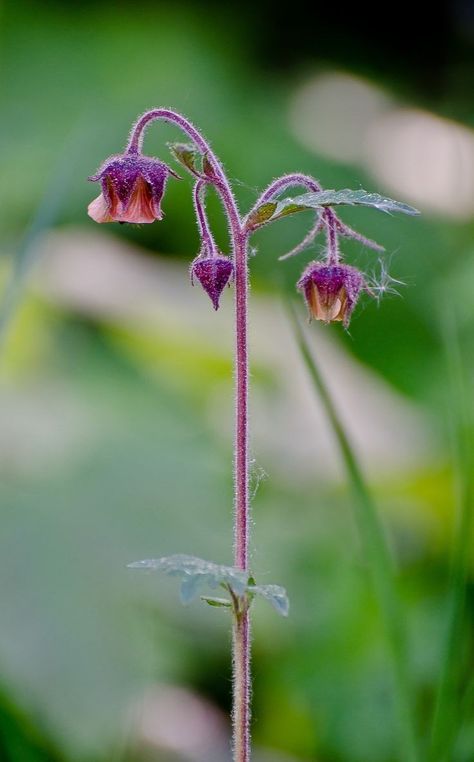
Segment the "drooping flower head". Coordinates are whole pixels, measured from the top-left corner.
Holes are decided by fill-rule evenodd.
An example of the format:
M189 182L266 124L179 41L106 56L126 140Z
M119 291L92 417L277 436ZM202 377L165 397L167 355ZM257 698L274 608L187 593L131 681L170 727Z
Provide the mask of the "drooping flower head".
M197 257L193 262L190 269L191 280L194 286L194 277L198 280L212 301L215 310L219 309L219 301L223 290L230 280L233 274L233 263L229 258L221 254L214 254L210 255L206 252Z
M310 317L327 323L335 321L343 321L344 327L348 327L352 313L357 303L361 290L368 290L363 274L354 267L340 263L332 264L321 262L312 262L308 266L297 284L297 288L303 292L310 313Z
M161 161L135 153L113 156L106 160L95 175L88 178L92 181L101 183L102 193L88 205L88 215L98 223L112 222L147 223L162 219L161 201L163 196L167 179L170 174L179 179L179 176Z

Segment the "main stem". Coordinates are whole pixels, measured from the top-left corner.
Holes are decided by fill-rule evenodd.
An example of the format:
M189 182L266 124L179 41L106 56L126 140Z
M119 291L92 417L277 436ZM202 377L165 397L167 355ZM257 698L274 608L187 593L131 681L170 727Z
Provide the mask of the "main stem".
M241 231L235 242L235 299L236 345L235 381L236 389L235 462L235 485L234 564L241 569L248 571L249 507L248 470L249 466L248 449L248 379L249 373L248 344L248 274L247 235ZM251 681L250 658L251 654L250 637L250 616L247 608L234 618L233 642L234 696L233 719L234 731L234 762L250 762L250 727Z
M215 175L215 186L220 196L228 219L234 258L235 282L235 310L236 340L235 373L236 404L234 469L235 473L234 522L234 565L240 569L248 572L249 506L248 405L248 296L248 238L232 190L221 163L199 131L184 117L169 109L154 109L140 117L132 130L126 151L131 154L140 152L146 127L153 121L160 119L178 125L195 144L202 154L207 156ZM242 611L235 612L233 628L233 748L234 762L250 762L250 713L251 691L250 657L251 653L250 636L250 619L247 607Z

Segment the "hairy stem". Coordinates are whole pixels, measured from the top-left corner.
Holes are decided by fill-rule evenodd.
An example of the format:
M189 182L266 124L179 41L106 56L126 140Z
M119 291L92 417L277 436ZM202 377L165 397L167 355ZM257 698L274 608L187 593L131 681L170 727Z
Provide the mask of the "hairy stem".
M235 294L236 348L235 382L236 386L235 465L235 484L234 563L239 569L248 570L249 514L248 401L248 379L249 373L248 344L248 264L247 237L242 231L236 240L235 257ZM234 762L248 762L250 758L250 691L251 687L250 664L250 617L247 609L234 621L233 654L234 678L234 709L233 713L234 733Z
M193 195L193 201L201 239L205 253L211 255L217 255L217 248L209 226L205 209L204 196L206 188L207 182L203 180L198 180L194 186Z
M327 260L329 265L334 265L338 264L340 257L338 238L338 231L337 218L330 208L326 208L323 213L323 219L326 225L327 247Z
M282 176L273 181L262 193L250 211L248 217L261 205L273 199L283 191L290 187L294 187L301 186L313 192L318 192L323 189L316 180L310 176L299 173L295 173Z
M250 654L251 650L250 637L250 619L248 610L238 616L234 615L233 630L233 672L234 700L232 716L234 732L233 739L233 753L235 762L249 762L251 754L250 743L250 717L251 695Z
M248 351L247 329L248 317L248 240L232 190L221 163L199 131L183 116L168 109L153 109L139 118L132 130L126 151L130 153L140 153L145 130L150 123L156 120L163 120L177 125L194 143L200 152L206 156L214 171L214 184L220 196L228 221L234 259L236 340L235 371L236 405L234 470L235 476L234 519L234 565L248 572L249 502L248 471ZM249 762L250 758L250 622L248 610L234 615L233 640L233 737L234 762ZM206 223L205 218L197 208L199 225ZM196 187L194 200L199 202L200 189Z
M248 570L249 501L248 478L248 329L248 281L247 240L245 235L240 234L237 242L235 256L235 281L236 297L235 301L236 315L236 411L235 456L236 503L235 508L235 565L241 569Z

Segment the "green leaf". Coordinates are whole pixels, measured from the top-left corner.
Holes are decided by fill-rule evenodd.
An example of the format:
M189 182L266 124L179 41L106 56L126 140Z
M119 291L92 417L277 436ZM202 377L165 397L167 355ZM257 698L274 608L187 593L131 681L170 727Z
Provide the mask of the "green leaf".
M182 554L178 554L158 559L148 559L128 564L129 568L163 572L172 576L181 577L181 585L180 596L183 603L189 603L197 594L198 590L201 586L206 585L213 589L221 585L229 587L235 595L240 596L244 595L247 589L247 573L234 567L220 565L195 557Z
M254 229L268 222L273 221L292 214L310 209L320 209L326 207L344 205L370 207L388 213L398 212L414 216L419 214L418 210L406 204L381 195L376 193L370 193L364 190L356 190L344 189L342 190L328 190L307 193L294 197L288 197L275 202L268 202L260 206L249 216L247 224L248 229Z
M168 143L168 146L176 159L179 162L189 171L196 176L201 176L200 160L202 155L194 144L176 143Z
M274 217L279 217L309 208L311 209L332 206L345 205L370 207L388 213L398 212L414 216L419 214L418 210L406 204L378 194L368 192L362 189L358 190L342 189L344 190L326 190L303 194L297 197L284 199L278 202Z
M264 224L272 218L277 207L277 202L267 202L256 208L249 216L247 220L247 229L254 229Z
M266 599L275 609L278 613L284 616L288 616L289 606L288 598L284 588L276 585L256 585L253 576L235 567L220 565L195 557L181 554L155 559L147 559L128 564L128 568L150 571L160 571L172 576L181 578L180 597L182 603L186 605L195 598L200 587L206 585L213 589L222 586L238 597L248 596L250 600L257 595ZM231 600L204 595L201 599L212 606L221 607L231 607Z
M201 600L207 603L213 607L219 607L232 608L232 603L228 599L206 596L201 596Z
M286 617L289 612L289 600L285 589L281 586L269 584L270 585L249 585L248 589L250 594L255 595L259 595L267 600L279 614Z

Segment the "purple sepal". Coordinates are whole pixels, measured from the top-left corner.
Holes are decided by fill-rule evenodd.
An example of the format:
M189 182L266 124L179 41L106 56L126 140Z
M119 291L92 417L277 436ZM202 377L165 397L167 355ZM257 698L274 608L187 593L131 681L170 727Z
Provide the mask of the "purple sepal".
M328 265L322 262L312 262L306 269L297 284L297 288L303 292L309 312L311 317L325 322L342 321L345 327L349 325L352 313L357 303L361 290L367 289L363 274L354 267L343 264Z
M198 280L212 301L215 310L219 309L219 301L223 290L230 280L233 274L233 263L229 258L222 255L217 255L213 256L199 256L193 262L190 269L191 280L194 286L194 278Z

